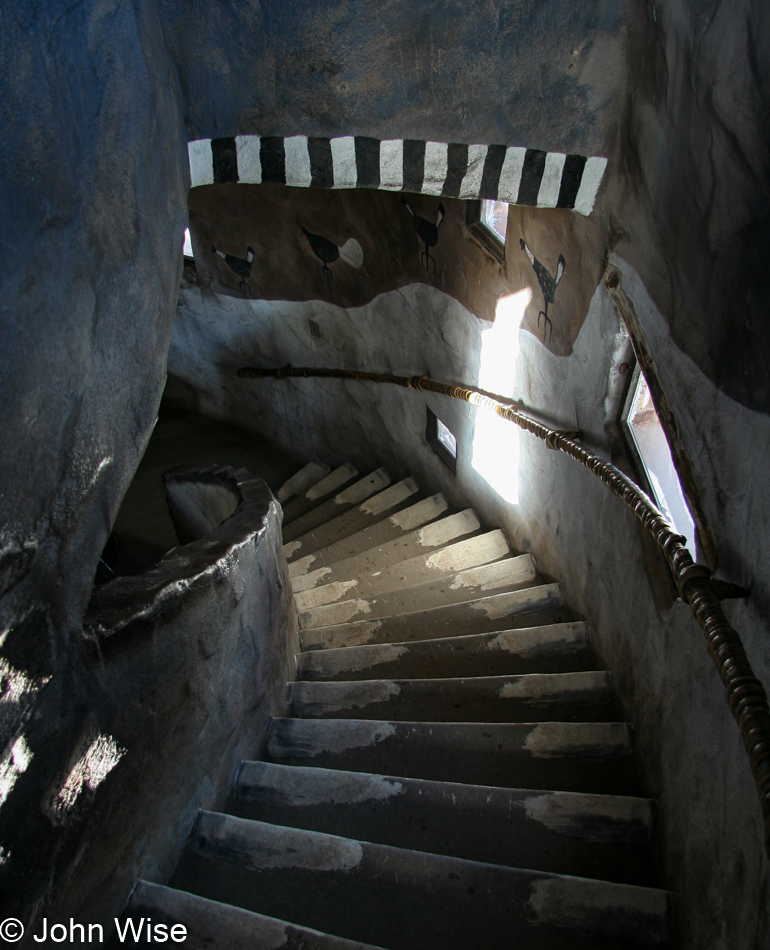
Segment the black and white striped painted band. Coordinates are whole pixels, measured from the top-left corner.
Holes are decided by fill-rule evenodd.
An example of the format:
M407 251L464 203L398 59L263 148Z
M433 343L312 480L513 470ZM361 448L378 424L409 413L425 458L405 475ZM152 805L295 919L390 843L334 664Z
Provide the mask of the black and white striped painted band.
M410 139L379 140L360 136L329 138L301 136L286 137L246 135L225 138L193 140L188 145L192 186L231 182L254 183L278 183L298 187L351 188L374 188L468 199L487 198L523 205L572 209L584 215L590 214L608 159L497 145L452 144Z

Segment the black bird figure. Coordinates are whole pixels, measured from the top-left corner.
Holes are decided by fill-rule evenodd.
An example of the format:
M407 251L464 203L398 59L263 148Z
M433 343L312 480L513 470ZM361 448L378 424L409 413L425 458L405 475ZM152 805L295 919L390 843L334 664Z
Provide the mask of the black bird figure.
M436 273L436 261L429 252L429 248L436 246L438 239L438 230L445 213L444 205L439 202L437 216L435 224L420 216L415 214L407 202L406 198L402 196L401 201L405 206L412 217L415 230L425 246L425 251L420 254L421 264L428 273L430 262L434 264L434 277Z
M534 255L524 240L520 238L520 246L527 256L535 271L545 301L545 309L538 312L538 328L540 324L540 318L544 316L544 344L546 331L550 324L549 343L552 337L553 324L548 315L548 304L554 302L556 288L562 278L566 264L564 256L560 254L558 258L555 279L546 268Z
M352 238L340 247L328 238L324 236L311 233L303 226L301 231L314 255L323 263L322 272L330 291L333 285L333 275L328 265L334 263L340 258L354 268L360 267L363 261L363 253L359 242Z
M247 254L245 259L234 256L217 249L213 244L211 247L212 252L224 260L228 265L240 278L240 287L244 293L251 294L251 289L247 281L251 271L252 264L255 254L254 250L250 245L247 249Z

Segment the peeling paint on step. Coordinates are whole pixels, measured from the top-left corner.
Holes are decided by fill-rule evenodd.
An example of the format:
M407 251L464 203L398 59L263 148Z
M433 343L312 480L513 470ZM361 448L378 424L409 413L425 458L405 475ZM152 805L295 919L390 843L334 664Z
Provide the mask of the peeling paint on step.
M359 615L371 612L370 601L363 599L343 601L339 603L326 605L316 610L309 610L299 614L299 624L304 629L314 626L332 626L346 623ZM319 618L319 611L323 612ZM322 623L317 622L322 618Z
M305 574L309 571L311 566L317 559L317 554L311 554L296 560L288 564L289 577L293 579L294 577ZM284 550L292 545L299 545L301 548L301 542L293 541L284 546ZM287 557L292 556L288 552Z
M353 506L363 501L373 494L386 487L390 482L390 477L384 468L380 468L368 476L338 494L334 499L334 505L340 505L345 504Z
M332 573L332 567L326 566L314 571L292 575L290 571L290 575L292 582L292 588L295 594L308 590L320 585L325 577Z
M430 524L420 529L417 534L417 545L424 547L438 547L446 544L457 537L480 529L480 523L473 509L467 509L457 514L452 515Z
M298 610L305 611L318 607L342 601L346 594L358 586L358 579L354 580L333 582L322 587L305 590L295 594L294 600ZM331 570L329 567L321 570Z
M450 589L455 590L463 588L477 588L483 593L499 587L515 584L531 583L535 578L535 571L533 562L529 554L516 557L462 571L456 576L450 585Z
M409 531L415 529L436 517L447 509L448 505L443 495L439 493L429 498L425 499L406 509L396 513L389 518L392 525L404 531Z
M282 503L295 495L300 495L321 479L330 473L331 469L328 465L318 462L310 462L281 486L276 494L278 501Z
M303 716L319 715L361 708L374 704L384 703L400 695L402 690L401 685L393 681L375 680L365 680L358 682L298 682L290 684L290 694L289 699L291 706L301 706Z
M350 839L207 812L201 812L199 821L194 831L191 842L196 851L205 855L250 869L289 868L324 871L348 871L358 866L364 856L361 843Z
M626 723L579 723L547 722L536 725L528 734L524 746L534 758L547 758L571 756L586 758L608 758L632 753L629 728Z
M566 876L535 880L527 907L538 923L626 940L632 931L636 942L646 945L659 945L665 940L668 911L668 894L662 890Z
M303 650L308 651L326 647L328 643L339 640L341 633L345 640L344 644L336 644L335 648L354 646L367 645L376 634L382 624L382 620L374 620L372 621L357 621L340 626L311 628L301 631L300 635Z
M288 558L301 549L302 545L302 542L298 540L294 540L283 545L283 551L284 555Z
M574 646L581 648L588 646L587 625L583 622L568 622L558 624L546 625L501 632L489 641L489 649L500 650L525 656L530 653L538 653L546 649L557 651L563 648Z
M653 820L653 808L651 800L634 797L563 792L551 792L531 796L522 801L527 818L538 823L552 831L567 836L593 841L605 841L628 840L629 836L636 840L645 840L649 837Z
M549 699L577 699L576 694L582 694L588 699L596 701L610 697L612 693L608 674L604 671L581 672L548 674L527 674L514 677L500 687L498 695L502 699L512 699L516 698L536 700Z
M332 653L325 651L321 654L317 651L309 655L305 661L300 664L307 670L318 670L329 676L343 671L350 672L355 672L372 669L379 665L395 662L402 656L410 651L406 644L377 644L368 646L343 648Z
M426 561L427 568L445 573L450 573L478 565L480 562L494 560L510 553L508 544L504 533L498 529L481 536L458 542L440 550L429 556Z
M273 804L277 804L308 807L329 804L352 804L377 801L384 801L404 793L406 789L401 782L382 776L318 768L307 768L292 766L277 766L260 762L248 762L244 768L237 791L238 798L248 801L260 801L266 798Z
M312 487L305 493L304 497L309 500L315 500L331 493L356 476L360 473L351 465L347 463L336 469Z
M381 721L327 720L276 720L277 728L272 729L269 739L269 751L273 755L311 758L320 753L340 754L350 750L370 747L396 734L396 724Z
M377 515L400 503L418 491L418 487L413 478L407 478L362 503L358 510L367 515Z
M528 608L550 605L555 606L563 601L558 584L549 584L512 592L491 596L469 605L473 611L477 611L484 614L488 619L500 619L516 611L524 611Z

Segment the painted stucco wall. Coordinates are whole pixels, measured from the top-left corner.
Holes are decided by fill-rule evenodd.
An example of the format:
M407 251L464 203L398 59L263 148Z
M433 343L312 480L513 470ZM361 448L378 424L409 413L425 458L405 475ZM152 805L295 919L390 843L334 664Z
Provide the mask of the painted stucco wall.
M563 4L560 0L484 0L471 6L461 0L387 0L373 5L347 0L324 0L312 4L291 0L212 4L198 0L163 0L161 7L186 102L185 121L190 139L252 133L263 135L322 135L349 134L518 145L600 155L617 128L616 96L623 81L624 3Z
M610 390L626 340L606 290L597 289L570 358L550 355L534 335L519 329L529 292L502 299L495 324L480 320L449 296L417 283L378 297L366 306L349 310L318 302L242 301L193 288L183 291L173 329L168 372L188 385L175 390L197 393L187 404L208 415L252 428L307 458L354 462L362 471L383 463L395 478L412 473L426 490L444 490L455 505L471 502L488 525L503 525L517 550L532 550L542 571L563 583L571 606L590 620L598 648L614 672L621 695L636 726L636 742L648 792L660 801L659 841L669 887L677 892L684 947L761 948L770 933L766 909L770 894L760 812L746 756L701 635L687 608L678 602L665 565L630 513L585 470L495 417L483 416L462 402L387 386L328 380L237 379L239 365L302 365L362 367L402 374L427 372L437 379L466 381L517 398L552 425L582 429L587 444L608 457L614 452ZM663 320L629 265L619 260L655 354L662 360L661 377L679 415L728 579L751 585L751 597L727 606L743 635L757 674L770 686L770 641L763 615L769 577L759 552L766 535L762 515L770 501L755 477L752 497L738 487L748 466L758 472L765 459L740 447L743 439L768 428L766 417L742 408L718 392L686 356L669 345ZM425 442L426 404L452 429L459 441L456 479ZM723 448L710 454L704 444L717 431Z
M0 35L0 381L0 602L2 793L0 797L0 875L3 897L22 916L50 899L56 871L77 858L77 848L47 817L45 798L77 756L84 716L100 730L98 691L84 661L82 623L97 563L122 498L152 430L165 378L165 356L182 267L182 243L189 176L180 91L155 6L147 3L92 0L82 3L30 3L4 7Z

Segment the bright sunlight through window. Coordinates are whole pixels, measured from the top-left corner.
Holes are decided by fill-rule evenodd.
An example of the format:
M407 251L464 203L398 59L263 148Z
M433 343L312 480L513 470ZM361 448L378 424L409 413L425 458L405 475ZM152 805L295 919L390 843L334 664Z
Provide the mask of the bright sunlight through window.
M686 537L690 551L695 555L695 525L686 502L665 434L654 407L647 382L642 372L638 371L637 377L632 382L624 414L624 421L652 490L653 499L678 532Z
M505 243L506 237L509 204L505 202L488 199L483 199L481 209L481 222L503 243Z
M482 332L482 340L478 380L477 384L480 389L507 398L513 398L516 380L516 366L519 354L519 333L526 309L532 298L532 289L526 288L516 293L502 297L498 301L494 325ZM511 504L519 504L519 428L487 410L479 409L476 413L471 465L503 499Z

